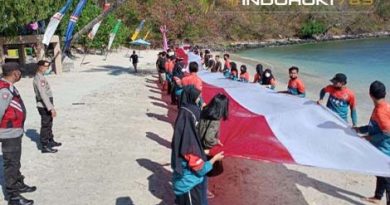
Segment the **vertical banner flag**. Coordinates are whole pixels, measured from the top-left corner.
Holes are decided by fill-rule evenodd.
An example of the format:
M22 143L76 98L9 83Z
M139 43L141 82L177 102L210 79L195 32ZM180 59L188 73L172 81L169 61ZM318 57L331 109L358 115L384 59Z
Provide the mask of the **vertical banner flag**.
M93 40L102 22L103 21L100 21L94 25L92 29L88 34L88 38L92 40ZM110 5L111 4L107 3L105 4L104 5L103 12L107 11L110 7Z
M71 42L74 28L82 11L85 6L87 2L87 0L80 0L76 7L76 8L73 13L68 24L65 36L64 51L69 49L70 47Z
M144 40L146 40L149 35L151 31L152 30L148 30L148 31L143 39Z
M168 44L166 34L168 30L167 31L166 25L164 25L160 27L160 30L163 36L163 47L164 51L167 51L168 49Z
M119 29L121 24L121 20L117 20L117 22L114 28L110 34L108 48L107 47L108 51L111 49L112 44Z
M45 31L42 43L48 46L52 37L54 34L59 24L66 12L69 8L73 0L67 0L66 4L56 13L53 15Z
M137 37L139 33L142 29L144 25L145 21L146 20L142 20L138 27L136 29L134 34L132 35L131 40L134 41Z

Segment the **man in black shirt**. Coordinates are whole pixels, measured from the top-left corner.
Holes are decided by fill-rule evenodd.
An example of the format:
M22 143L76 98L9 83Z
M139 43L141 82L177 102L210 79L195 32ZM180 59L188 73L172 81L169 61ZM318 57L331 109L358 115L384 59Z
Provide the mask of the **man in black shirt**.
M158 58L156 62L156 66L159 76L159 80L160 84L163 84L164 83L166 79L165 78L165 71L166 73L165 68L166 54L165 52L161 52L158 54Z
M137 74L137 70L138 58L138 54L137 56L136 51L133 51L133 53L130 57L131 60L135 71Z

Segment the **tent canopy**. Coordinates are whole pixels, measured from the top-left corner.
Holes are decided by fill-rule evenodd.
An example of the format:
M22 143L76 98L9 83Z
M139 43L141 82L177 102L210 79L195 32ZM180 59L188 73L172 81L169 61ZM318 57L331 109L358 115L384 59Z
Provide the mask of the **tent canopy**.
M152 45L148 42L142 39L138 39L129 43L133 45L145 46L149 46Z

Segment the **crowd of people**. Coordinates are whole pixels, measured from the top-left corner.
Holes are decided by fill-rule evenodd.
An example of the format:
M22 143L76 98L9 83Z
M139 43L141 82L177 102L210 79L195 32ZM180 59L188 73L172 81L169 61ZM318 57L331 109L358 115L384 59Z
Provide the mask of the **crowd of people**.
M2 145L5 188L5 197L8 201L8 205L32 205L35 201L24 198L21 194L36 191L37 187L27 185L24 181L24 176L20 173L21 163L20 164L22 149L22 137L24 133L24 124L26 117L26 108L20 95L15 85L21 78L22 74L18 63L6 63L2 65L2 77L0 80L0 94L1 98L0 103L0 141ZM37 68L33 83L38 111L41 117L41 128L40 133L41 153L56 153L58 150L54 148L62 145L60 142L56 142L52 131L53 119L57 114L54 107L53 96L50 86L44 74L48 72L50 67L50 62L42 60L37 63Z
M241 65L239 71L237 64L230 59L230 54L224 53L222 62L220 55L213 56L209 50L201 51L195 46L187 51L199 56L201 62L184 62L183 58L175 54L175 49L171 49L166 52L159 52L156 65L159 75L159 81L163 87L171 96L171 103L177 106L179 111L175 123L172 144L173 189L176 196L175 202L179 205L196 204L203 205L207 204L207 199L214 196L207 188L207 173L211 171L217 162L224 157L223 152L209 157L209 150L215 146L223 146L219 139L219 134L220 121L228 119L229 99L223 94L217 94L207 105L201 97L202 89L202 81L197 74L199 67L214 73L218 72L226 78L245 83L257 83L268 89L274 90L277 85L277 81L270 68L266 68L261 64L256 65L255 74L252 81L247 65ZM379 81L373 82L370 87L369 94L375 106L371 119L368 125L360 127L357 126L356 98L354 92L347 87L347 75L338 72L331 80L331 84L321 89L317 103L322 104L326 93L329 94L326 106L344 120L348 122L349 109L354 130L385 154L390 156L390 104L385 100L386 94L385 85ZM304 98L306 94L305 85L299 77L299 67L293 66L288 69L290 79L286 90L278 93L284 93ZM390 205L390 178L384 177L377 177L375 196L362 199L370 202L378 204L386 191L388 204Z

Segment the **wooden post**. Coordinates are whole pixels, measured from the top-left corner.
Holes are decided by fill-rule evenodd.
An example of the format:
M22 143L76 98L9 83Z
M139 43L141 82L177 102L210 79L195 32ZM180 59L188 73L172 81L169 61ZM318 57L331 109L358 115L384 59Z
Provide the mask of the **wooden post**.
M19 64L24 66L25 64L26 57L25 54L25 46L24 44L20 44L18 47L19 57Z
M42 43L43 42L37 42L37 60L41 60L44 59L45 55L44 46Z
M26 44L37 44L37 59L40 60L44 58L44 47L42 43L41 44L43 36L44 35L32 35L28 36L6 37L0 37L0 62L4 61L5 59L3 48L4 45L10 44L14 45L18 45L19 57L19 61L21 64L25 64L25 58L26 60L24 48ZM62 72L62 68L60 42L58 35L54 35L50 42L54 44L54 60L53 58L54 65L54 69L56 74L61 74Z
M63 69L62 66L62 52L60 46L59 38L58 36L54 36L56 37L56 43L54 43L54 57L55 71L56 74L61 74Z

